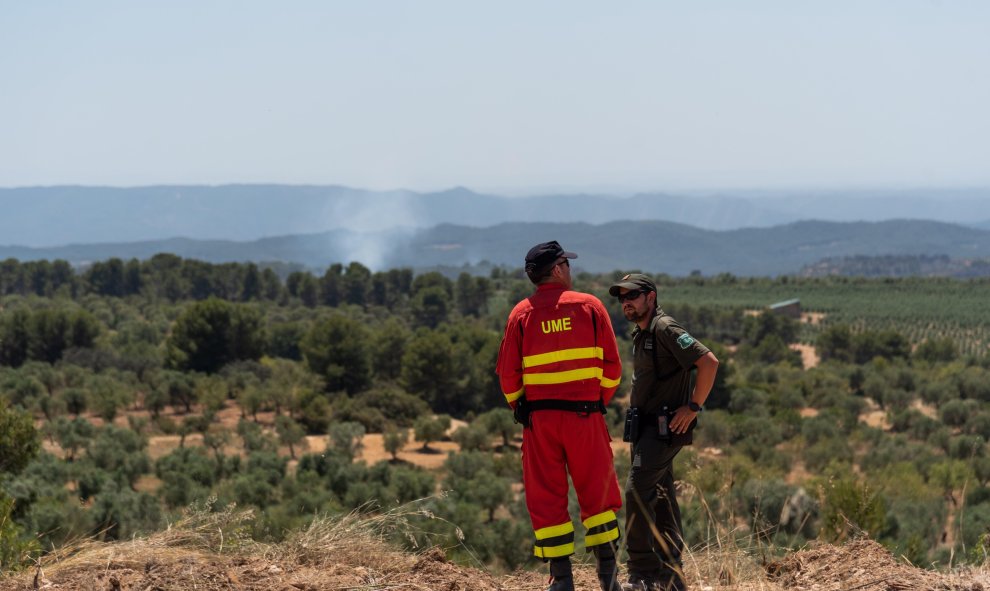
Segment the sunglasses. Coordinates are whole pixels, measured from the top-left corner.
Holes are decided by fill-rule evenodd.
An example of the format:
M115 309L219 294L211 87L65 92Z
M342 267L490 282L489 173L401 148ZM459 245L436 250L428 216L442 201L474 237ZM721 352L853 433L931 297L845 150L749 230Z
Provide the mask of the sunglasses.
M646 292L639 290L634 290L626 293L617 295L617 299L621 302L629 301L634 300L638 298Z

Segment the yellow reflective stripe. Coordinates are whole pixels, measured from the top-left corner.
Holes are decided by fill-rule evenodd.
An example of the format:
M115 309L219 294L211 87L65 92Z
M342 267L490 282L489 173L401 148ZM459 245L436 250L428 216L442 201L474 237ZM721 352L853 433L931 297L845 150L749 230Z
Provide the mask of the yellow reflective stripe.
M618 527L616 527L603 533L585 536L585 546L590 547L606 543L618 539L619 535Z
M565 349L541 354L526 356L522 358L523 368L565 361L596 358L603 359L603 349L599 347L587 347L585 348L579 348Z
M544 547L534 546L534 556L541 558L554 558L571 555L575 553L575 547L574 543L569 543L551 547Z
M559 372L537 373L523 375L523 381L524 385L546 385L557 384L588 379L600 379L602 375L602 370L599 366L592 368L584 368Z
M513 402L523 395L523 391L524 393L524 388L522 388L517 391L512 393L505 393L504 395L508 403L509 402Z
M616 387L620 384L621 378L617 378L613 380L603 377L600 380L602 387L607 388Z
M574 532L574 528L571 522L543 528L535 531L535 536L538 540L552 538Z
M594 515L584 520L583 524L586 529L590 529L609 522L610 521L617 521L617 517L613 511L609 510L595 515Z

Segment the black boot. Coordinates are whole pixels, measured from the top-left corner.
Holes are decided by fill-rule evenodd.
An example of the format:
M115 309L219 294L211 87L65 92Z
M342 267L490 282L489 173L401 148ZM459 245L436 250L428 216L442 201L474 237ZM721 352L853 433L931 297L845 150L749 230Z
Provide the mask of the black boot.
M614 548L610 542L592 547L597 561L597 574L602 591L621 591L621 587L618 582L618 572Z
M555 558L550 560L551 584L546 591L574 591L571 564L569 557Z

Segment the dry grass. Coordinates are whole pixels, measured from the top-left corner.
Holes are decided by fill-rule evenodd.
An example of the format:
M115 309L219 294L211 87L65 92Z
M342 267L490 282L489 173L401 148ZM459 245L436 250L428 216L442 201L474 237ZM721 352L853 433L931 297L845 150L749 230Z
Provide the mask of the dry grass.
M369 514L354 512L339 516L318 518L280 544L258 544L246 537L246 526L253 517L252 512L206 506L192 510L170 527L147 538L109 544L85 539L46 556L33 570L0 578L0 589L12 591L56 590L157 591L277 591L366 590L518 591L546 589L546 575L542 572L519 571L503 576L450 563L441 548L431 547L417 553L399 550L387 541L397 534L417 534L416 521L434 517L414 503L385 513ZM739 531L714 531L712 544L687 550L683 558L689 588L699 591L778 591L784 589L827 591L896 591L912 589L971 591L990 589L990 576L984 568L946 574L918 569L894 558L877 543L859 539L839 548L822 543L769 563L759 546L741 547ZM577 589L598 589L593 564L575 565Z
M210 504L187 511L184 517L164 530L145 538L112 543L101 542L94 538L77 540L44 556L30 573L2 581L4 589L130 589L121 582L135 573L150 575L160 566L185 565L188 572L191 565L213 561L218 557L239 552L251 552L257 545L248 538L246 526L253 517L252 511L237 511L231 506L218 511ZM200 589L224 588L200 585ZM174 576L175 580L182 582L183 576ZM199 578L193 572L191 579Z
M367 507L339 516L316 518L304 529L291 533L284 542L270 547L265 554L268 558L279 562L324 567L331 563L345 563L353 566L384 569L390 571L400 570L416 560L412 554L400 554L388 540L397 533L405 535L415 544L413 534L418 532L418 528L412 523L413 518L437 519L430 511L417 508L424 500L420 500L383 513L372 514L364 511ZM360 540L360 544L355 544L355 540ZM382 561L387 556L390 561Z

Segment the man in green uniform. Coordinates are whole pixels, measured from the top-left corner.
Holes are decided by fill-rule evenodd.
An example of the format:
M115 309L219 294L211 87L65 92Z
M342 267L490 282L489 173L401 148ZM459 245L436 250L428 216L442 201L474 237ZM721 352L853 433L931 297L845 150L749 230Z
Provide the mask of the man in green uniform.
M632 466L625 490L628 583L622 589L632 591L681 590L686 588L680 559L683 543L680 514L675 492L672 462L682 446L691 443L693 427L713 384L719 362L710 350L698 341L658 306L656 284L643 274L628 274L610 288L609 293L619 299L626 318L637 325L633 333L634 355L630 412L637 416L637 424L628 435L632 448ZM697 371L692 390L692 371L695 367Z

